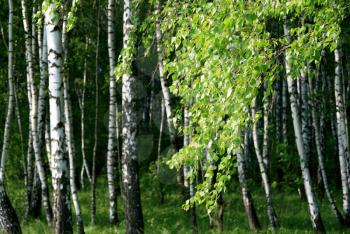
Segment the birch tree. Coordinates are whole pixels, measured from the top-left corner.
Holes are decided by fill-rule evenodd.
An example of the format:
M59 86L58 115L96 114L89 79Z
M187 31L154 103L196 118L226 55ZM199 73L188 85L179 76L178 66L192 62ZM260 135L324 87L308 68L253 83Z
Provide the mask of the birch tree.
M84 189L84 172L86 172L89 181L91 182L90 170L89 169L87 165L85 143L85 95L86 91L87 73L87 59L85 56L84 62L83 81L81 95L81 99L79 99L79 104L81 111L81 144L82 162L82 166L80 176L80 182L83 189ZM86 52L89 45L89 40L90 39L86 38L85 46L85 50Z
M248 189L246 170L246 158L249 157L248 142L249 135L247 129L244 134L244 149L239 148L237 152L237 166L239 182L241 187L242 198L245 211L248 221L250 229L253 230L260 230L261 226L259 221L254 203L249 188Z
M144 233L143 213L142 213L140 188L139 183L139 167L137 159L137 140L136 136L137 132L137 119L135 106L136 104L136 80L131 71L131 64L127 64L129 72L125 72L122 77L122 135L123 139L122 146L122 189L123 193L126 228L126 234ZM123 27L123 49L126 50L134 46L134 41L133 29L132 0L124 0Z
M291 59L290 52L286 49L285 60L285 66L289 93L290 97L290 103L292 115L295 138L296 143L299 156L302 175L306 196L309 208L310 217L312 225L316 232L323 233L325 232L325 230L321 216L316 199L313 192L310 173L309 166L309 162L306 156L303 140L302 133L301 123L299 115L299 108L297 104L297 93L294 84L293 78L291 74ZM284 27L284 34L287 39L290 40L289 26L285 22Z
M3 144L2 148L0 166L0 232L15 234L20 234L21 230L17 215L7 195L5 188L5 165L8 153L9 143L10 129L11 121L14 109L14 100L13 77L13 9L13 1L9 0L8 3L9 7L8 22L8 86L9 90L8 99L8 104L6 118L3 140Z
M25 40L27 71L27 87L29 107L29 119L30 133L32 136L32 140L33 148L35 159L35 167L37 168L41 183L41 187L43 200L43 205L45 210L47 222L50 223L52 222L52 212L50 203L49 198L49 192L47 182L47 178L43 163L41 151L41 139L39 136L38 127L38 123L38 116L42 116L42 113L38 111L43 111L41 103L38 103L38 98L37 91L35 87L34 80L32 41L30 31L28 12L25 0L21 0L23 23L25 34ZM41 102L45 99L39 97L39 102ZM44 96L44 91L40 92ZM40 78L45 78L44 75ZM42 89L45 87L41 87Z
M267 171L267 164L268 166L267 159L267 134L266 136L267 131L268 117L267 118L268 113L264 112L264 130L263 155L260 149L257 128L257 112L256 114L257 106L257 100L256 97L253 101L252 115L254 120L253 127L253 138L254 146L258 161L259 165L260 172L265 193L265 195L267 203L267 212L271 228L277 228L278 226L278 222L276 214L273 205L271 193L271 188Z
M349 150L346 134L347 129L345 118L345 108L343 96L343 88L344 88L341 77L341 56L340 51L337 47L334 52L335 60L335 70L334 89L336 109L336 116L338 144L338 151L340 167L341 179L343 198L343 210L344 216L346 223L350 223L350 197L348 179L349 181L349 176L347 166L348 148Z
M184 185L188 190L188 199L192 199L194 195L194 183L192 178L190 178L191 174L193 174L193 167L189 166L184 166ZM184 132L185 130L184 137L184 146L188 146L191 142L190 118L190 114L188 110L188 106L185 106L184 113ZM192 233L194 234L198 233L198 231L196 210L195 204L194 206L190 208L190 212L192 224Z
M67 233L72 233L72 221L69 194L69 187L67 158L64 147L65 141L65 136L63 118L64 113L62 109L61 102L63 97L62 82L62 37L61 30L59 26L59 13L58 8L61 7L54 3L46 2L45 21L47 29L48 61L49 83L50 126L52 162L52 174L54 219L53 220L53 226L56 234Z
M68 69L68 47L67 28L67 24L69 8L69 3L64 4L65 14L63 17L62 34L62 45L63 63L61 75L63 79L63 89L64 111L64 126L65 142L68 150L69 172L69 178L70 192L72 197L73 205L75 210L78 233L83 234L84 232L84 228L81 207L78 198L78 193L75 180L75 155L76 157L74 138L73 127L72 110L70 97L69 90L69 82L68 78L69 74Z
M336 203L329 185L328 178L326 173L326 169L324 161L324 148L322 145L322 134L321 130L322 122L322 115L318 109L320 104L318 92L321 80L322 72L321 72L323 64L321 59L320 65L317 70L317 74L314 81L309 73L309 85L311 97L310 100L311 105L312 123L315 135L314 138L315 140L318 159L318 163L321 173L322 181L325 193L332 211L340 225L343 226L345 225L343 216L338 209Z
M164 69L164 52L161 46L162 35L161 28L162 23L161 22L160 11L161 13L161 2L162 1L158 0L156 2L156 13L155 13L157 18L156 25L156 41L157 45L158 61L158 66L161 85L163 96L166 114L169 131L171 144L174 150L177 151L178 149L176 142L176 132L173 121L173 112L171 104L171 94L168 86L166 80L166 75Z
M115 149L117 140L116 137L116 115L117 111L116 96L116 84L114 72L115 66L115 30L114 32L115 22L114 16L115 8L115 0L108 0L108 12L107 16L108 24L108 44L109 66L109 112L108 135L108 140L107 163L107 176L109 196L109 220L111 225L114 225L118 223L117 204L117 198L115 182L116 155Z
M99 96L99 81L98 83L99 75L99 57L100 35L100 0L96 0L97 14L97 38L95 60L95 108L94 131L94 143L92 159L92 164L91 197L91 224L95 224L96 204L96 160L98 141L98 124Z

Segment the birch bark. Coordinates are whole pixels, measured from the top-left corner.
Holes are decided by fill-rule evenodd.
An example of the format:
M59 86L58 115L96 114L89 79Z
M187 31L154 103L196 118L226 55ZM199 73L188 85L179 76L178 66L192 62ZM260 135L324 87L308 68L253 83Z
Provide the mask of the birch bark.
M285 66L288 85L288 89L290 96L290 103L293 121L293 125L294 129L295 139L300 160L300 163L305 192L309 208L310 217L312 225L316 232L320 233L324 233L325 229L323 223L316 199L313 192L311 179L309 167L307 158L305 152L303 140L302 135L301 123L299 115L298 106L298 98L297 94L291 74L291 59L288 49L285 53ZM284 25L284 33L286 37L290 40L289 28L286 22Z
M65 5L65 14L63 18L62 33L62 42L63 64L63 68L61 72L61 75L63 79L63 89L64 111L64 120L65 142L67 146L68 150L69 172L69 179L70 191L75 212L77 225L77 229L79 234L84 234L84 228L82 215L81 208L79 202L77 189L75 179L75 160L76 155L74 138L73 127L72 110L70 97L69 90L69 82L68 78L69 74L68 69L68 42L66 29L67 25L67 21L69 9L67 2Z
M243 204L244 204L245 212L248 220L249 226L251 230L260 230L261 226L257 215L253 200L249 189L247 184L246 167L246 159L249 155L248 150L248 133L249 132L245 131L244 138L244 149L243 153L241 148L237 152L237 167L239 180L241 188ZM244 156L243 154L244 151Z
M343 89L344 87L342 82L341 71L341 54L338 48L334 50L335 60L335 72L334 89L336 109L337 134L338 140L338 151L340 167L343 197L343 209L344 217L347 224L350 220L350 200L349 185L348 181L349 177L347 166L348 143L346 134L346 127L347 129L345 118L345 109L343 95Z
M331 209L341 227L345 225L343 216L339 211L337 207L333 196L329 186L328 179L326 172L324 161L324 148L322 145L322 134L321 129L322 115L318 109L320 103L318 98L318 90L320 89L321 71L323 65L321 60L321 62L318 69L317 74L315 81L315 85L309 73L309 83L311 98L310 98L312 118L312 122L315 134L315 138L316 147L318 158L318 163L321 174L323 186Z
M50 3L45 13L45 22L47 29L48 61L49 83L50 124L51 147L52 157L52 174L54 218L53 223L55 234L71 233L73 232L69 193L69 173L67 165L67 157L65 153L65 136L63 118L64 115L61 104L63 94L62 87L62 38L60 28L58 25L59 19L57 5Z
M40 111L44 111L40 108L38 108L38 98L37 93L34 82L33 59L33 47L29 29L29 21L27 13L28 12L25 0L21 0L22 11L23 23L25 34L26 61L27 63L27 83L29 104L30 120L30 130L32 137L32 141L35 159L35 165L38 171L39 177L40 177L43 203L46 215L46 219L48 223L52 223L52 211L49 199L49 192L47 182L47 178L43 163L41 151L41 141L39 135L41 134L38 130L38 116L42 115ZM39 103L43 99L39 97Z
M115 174L116 162L116 155L115 153L116 141L116 115L117 111L116 96L116 84L114 72L115 64L115 33L114 29L115 23L115 0L108 0L108 14L107 18L108 22L108 44L109 66L109 113L108 136L107 166L107 176L109 195L109 220L111 225L114 225L118 223L117 204L117 198L115 182L116 178Z
M139 180L139 176L138 171L139 167L137 159L137 141L136 137L137 131L136 106L136 80L133 75L123 74L122 81L122 134L123 138L122 149L122 183L126 225L126 234L144 233L144 226L141 202ZM132 40L132 36L131 31L133 27L131 0L124 0L123 29L123 38L124 48L131 46Z
M254 146L256 154L258 161L260 172L265 193L265 197L267 202L267 212L269 220L270 225L273 229L278 227L278 223L277 216L274 210L272 199L271 190L268 173L267 172L267 163L266 159L264 160L263 156L260 149L258 136L257 123L258 122L257 117L257 99L255 98L254 97L252 109L253 125L253 138ZM264 125L264 130L266 131L267 129ZM265 115L267 114L266 112Z
M96 0L97 14L97 41L96 45L95 66L95 109L94 130L94 143L92 161L92 168L91 189L91 224L95 224L96 204L96 160L98 141L98 120L99 98L99 85L98 81L99 77L99 57L100 35L100 0Z
M1 154L0 173L0 232L10 233L17 234L21 233L21 230L17 215L9 199L5 190L4 184L5 176L5 164L8 153L10 130L11 120L14 108L14 100L13 77L13 14L13 0L8 1L9 6L8 25L8 84L9 88L8 105L6 117L2 150Z

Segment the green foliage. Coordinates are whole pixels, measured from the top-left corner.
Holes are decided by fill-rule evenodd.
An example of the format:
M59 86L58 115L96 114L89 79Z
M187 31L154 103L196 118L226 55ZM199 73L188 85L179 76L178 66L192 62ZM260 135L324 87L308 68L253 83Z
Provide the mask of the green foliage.
M149 32L145 39L145 44L149 45L154 32L154 22L158 17L162 17L162 43L161 48L165 54L165 66L168 76L172 81L171 91L180 98L183 105L193 102L190 109L191 121L191 128L194 132L191 144L178 152L168 164L172 167L179 168L184 165L196 167L200 161L205 159L205 151L210 141L214 141L213 146L210 150L211 158L207 160L205 179L202 184L198 185L195 197L184 205L205 203L207 208L211 210L219 193L226 190L226 185L235 170L235 154L241 143L240 129L251 124L249 109L253 99L262 85L262 76L268 85L266 95L272 96L273 90L272 86L283 70L283 65L277 62L278 57L287 50L292 62L292 76L298 79L300 70L304 67L305 61L317 63L324 48L334 49L340 34L340 24L344 19L348 5L343 1L302 1L298 0L270 1L233 1L227 0L210 2L201 0L191 1L167 1L160 15L152 14L141 28L145 30L149 22L153 22L149 28ZM287 18L291 23L291 42L286 39L280 29ZM213 169L210 165L217 165L216 184L212 186ZM182 118L180 114L174 118L175 121Z

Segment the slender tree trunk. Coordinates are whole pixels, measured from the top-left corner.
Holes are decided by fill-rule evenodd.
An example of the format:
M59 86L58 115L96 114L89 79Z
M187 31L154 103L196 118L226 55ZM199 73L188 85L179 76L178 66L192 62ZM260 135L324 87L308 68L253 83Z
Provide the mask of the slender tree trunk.
M49 192L47 184L47 178L42 159L40 139L39 135L42 134L38 130L38 118L41 114L42 109L40 107L38 110L38 105L37 94L34 83L33 64L33 59L32 40L30 36L29 29L29 21L27 13L27 8L25 0L21 0L22 10L23 24L26 37L25 38L26 55L27 69L27 76L28 96L30 108L30 125L32 137L32 141L35 158L35 164L38 170L39 177L40 177L43 202L43 205L45 209L47 222L51 225L52 219L52 211L49 199ZM39 96L39 102L43 100Z
M256 97L253 102L252 115L254 119L253 128L253 139L255 150L259 165L260 172L264 189L267 203L267 212L271 228L277 228L278 226L278 221L277 216L274 210L272 199L271 190L268 173L267 172L267 159L264 160L263 156L260 149L258 137L257 126L256 112L257 108L257 102ZM265 142L265 140L267 141L267 137L264 132L264 134L264 148L267 146L268 142ZM266 120L264 116L264 124L268 124L268 118L267 116ZM264 130L267 131L267 126L264 126ZM265 149L265 154L267 154L267 149ZM267 113L264 114L267 115Z
M347 163L348 143L346 135L346 128L347 128L345 120L345 109L343 97L343 93L342 91L344 87L342 84L341 75L341 55L339 49L335 49L334 53L335 55L335 79L334 83L336 106L337 133L338 141L338 151L339 159L341 176L343 197L343 207L344 217L347 224L350 222L350 199L349 186L348 182L349 176L347 168Z
M152 125L153 118L153 114L154 106L153 108L155 96L154 94L155 84L155 76L153 75L151 79L151 91L149 105L149 127L153 126ZM162 99L163 101L163 98Z
M24 150L24 139L23 134L22 123L19 109L17 96L17 92L16 87L14 82L13 86L14 88L14 97L15 111L18 128L20 136L21 152L21 158L23 167L24 179L24 185L26 189L25 208L25 217L27 217L27 211L29 211L30 197L30 191L28 188L28 178L27 163Z
M288 130L287 132L288 126L288 104L288 91L287 82L285 78L282 81L282 134L284 146L287 147L288 145Z
M52 173L53 163L51 151L51 144L50 127L50 119L49 106L47 101L46 104L46 108L45 125L45 148L48 160L50 171L52 175Z
M318 164L321 176L321 180L323 184L324 190L326 194L330 207L341 227L345 225L343 216L339 211L337 207L331 191L328 183L328 179L324 163L324 148L322 147L322 143L321 121L320 112L317 110L320 105L317 92L319 89L320 78L321 74L321 69L322 63L321 61L317 72L317 76L315 81L316 85L314 87L312 78L309 73L309 83L311 98L310 97L311 104L312 122L315 134L315 138L316 147L318 158Z
M307 81L307 77L304 70L302 69L300 70L301 78L300 76L301 86L301 117L302 129L303 145L304 143L305 155L308 162L310 157L311 151L310 141L311 137L310 128L309 123L310 117L309 96L308 92L309 88L309 85Z
M184 136L184 146L188 146L191 142L191 138L192 138L191 134L190 129L188 129L190 126L190 117L189 113L188 106L186 106L184 112L184 127L185 131ZM188 178L188 174L190 174L193 169L191 166L184 166L184 174L185 178L184 181L184 185L188 190L189 199L192 199L194 195L194 187L192 179ZM196 208L194 204L190 209L190 212L192 224L192 233L194 234L198 233L198 227L197 223Z
M85 57L84 61L84 65L83 80L82 95L80 104L81 112L81 141L82 161L83 159L82 166L80 176L80 182L83 189L84 187L84 172L86 172L88 179L91 184L91 178L89 169L87 165L85 150L85 94L86 90L87 70L87 58ZM85 50L86 52L88 48L89 39L86 39Z
M52 173L54 218L53 222L55 234L72 233L73 229L70 205L69 192L69 186L67 161L67 157L64 152L65 136L63 118L63 112L61 104L62 96L62 79L61 75L62 71L62 40L59 24L58 6L52 3L50 3L45 13L45 22L47 26L47 32L49 80L50 124L51 147L52 157Z
M9 7L8 30L8 69L8 80L9 90L8 107L6 117L5 127L4 132L3 145L1 154L0 173L0 232L11 234L16 234L21 233L21 230L17 215L9 199L5 190L4 184L5 174L5 166L6 160L8 153L10 130L11 121L14 108L14 100L13 77L13 14L13 0L8 0Z
M280 79L276 81L275 86L276 93L275 111L275 122L276 122L275 126L276 138L276 142L280 143L281 138L282 134L282 82L284 81Z
M96 0L97 14L97 41L96 45L95 66L95 109L94 130L94 143L92 160L92 164L91 197L91 224L93 225L95 224L96 206L96 159L98 140L98 120L99 98L99 85L98 81L99 77L99 62L100 30L100 0Z
M245 131L244 142L244 155L242 155L242 149L237 150L237 167L239 180L241 187L243 203L248 221L250 229L256 231L261 229L261 226L259 221L251 194L247 184L246 167L246 159L249 155L248 154L248 133L249 132Z
M317 233L324 233L325 230L321 216L316 199L313 192L310 173L309 168L308 161L306 157L302 135L301 124L300 118L298 112L297 98L298 98L297 94L291 74L291 63L290 58L289 51L286 51L285 60L285 65L288 85L288 89L290 94L290 103L292 114L295 139L300 160L300 163L306 196L308 202L311 222L313 227ZM289 28L285 22L284 27L284 32L286 37L290 40Z
M161 41L162 37L161 28L161 19L160 15L161 9L161 2L162 1L158 0L156 2L156 13L157 17L156 28L156 40L157 44L158 60L158 66L160 78L161 85L164 101L167 119L168 126L169 130L170 138L171 143L174 150L177 151L178 149L176 142L176 132L173 121L173 114L171 104L171 96L169 88L166 82L166 76L164 72L164 56L163 51L161 47Z
M129 234L144 233L144 226L141 202L141 196L139 182L139 167L137 159L137 148L136 144L137 142L136 135L137 131L136 106L136 89L135 84L136 80L133 75L123 74L122 85L122 104L123 108L122 117L123 115L122 124L123 141L122 146L122 174L123 192L126 226L126 233ZM131 0L124 0L123 31L124 36L123 40L124 44L124 48L131 46L132 40L131 30L133 26L132 23L132 15Z
M162 140L164 125L165 110L164 101L163 97L161 97L161 116L159 132L158 144L157 155L157 175L160 176L161 155ZM160 201L160 204L164 204L164 199L165 195L164 192L164 188L161 182L159 182Z
M61 73L63 80L63 86L64 108L64 114L65 123L64 121L65 138L65 142L67 146L68 150L69 172L69 180L70 190L75 211L76 216L77 228L79 234L84 234L84 228L81 209L79 202L77 189L75 179L75 156L76 156L74 139L73 128L73 124L71 104L69 92L69 82L68 78L69 74L68 69L68 45L66 29L67 23L68 11L68 7L66 4L65 9L66 12L63 20L62 33L62 42L63 62L62 73Z
M336 111L333 111L332 110L330 119L331 123L332 137L334 142L333 145L333 150L334 158L339 158L339 152L338 147L339 145L337 131L337 122ZM326 75L324 71L323 70L323 75L327 83L327 85L328 91L331 96L329 99L329 106L332 108L336 107L335 106L335 102L333 94L334 90L334 88L332 84L330 76Z
M31 214L32 187L34 175L33 159L33 155L32 136L31 134L30 127L29 129L28 140L27 155L26 159L27 169L27 175L28 179L27 183L26 190L27 195L28 203L25 210L25 216L30 218Z
M108 43L109 65L109 114L108 137L107 166L107 175L109 195L109 220L111 225L114 225L118 223L117 204L117 198L115 182L115 167L116 156L115 152L116 140L116 114L117 110L116 99L116 84L114 72L115 64L115 33L114 29L115 25L115 21L114 17L115 11L115 0L109 0L108 3Z
M39 176L37 170L37 168L35 168L33 179L33 182L31 190L30 212L30 217L35 218L36 218L40 217L41 213L41 202L42 198L41 193L42 193L41 188L41 184Z

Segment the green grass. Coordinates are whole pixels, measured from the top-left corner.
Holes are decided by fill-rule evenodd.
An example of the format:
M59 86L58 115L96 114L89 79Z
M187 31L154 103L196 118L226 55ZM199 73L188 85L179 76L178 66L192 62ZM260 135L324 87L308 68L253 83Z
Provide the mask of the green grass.
M181 209L181 198L179 191L175 188L170 187L166 189L167 192L164 205L159 205L159 194L156 188L157 184L153 183L151 177L146 175L142 181L142 202L145 224L145 232L153 234L191 233L190 218L188 214ZM274 191L274 200L276 211L280 219L281 228L276 233L312 233L311 226L308 215L306 202L299 199L296 192L280 192ZM82 208L86 233L106 234L111 233L124 233L125 231L122 202L119 196L118 201L118 212L121 222L118 226L111 228L108 223L108 195L104 178L102 175L98 181L97 192L97 202L96 225L90 226L90 189L87 188L79 193L79 197ZM225 233L251 233L248 227L239 191L225 194L225 208L224 225ZM23 233L34 234L47 234L52 233L51 229L47 226L44 216L36 220L24 221L23 217L24 191L17 187L21 185L8 185L8 192L13 204L16 209L20 219ZM324 222L328 233L350 233L339 229L336 221L328 206L327 200L323 199L320 205ZM259 218L263 228L261 233L273 233L268 228L268 222L266 214L266 208L263 194L259 191L254 191L253 195ZM197 211L199 227L199 233L220 233L216 230L212 230L208 228L208 218L206 212L203 207L198 207Z

